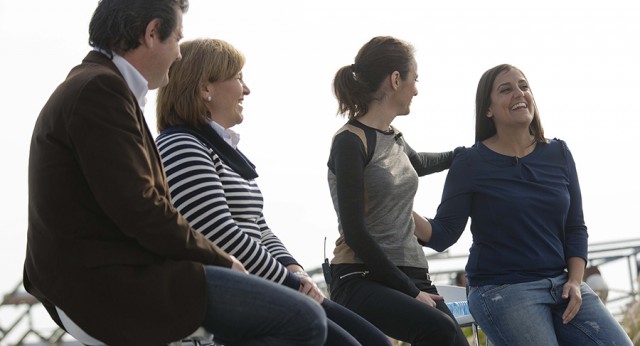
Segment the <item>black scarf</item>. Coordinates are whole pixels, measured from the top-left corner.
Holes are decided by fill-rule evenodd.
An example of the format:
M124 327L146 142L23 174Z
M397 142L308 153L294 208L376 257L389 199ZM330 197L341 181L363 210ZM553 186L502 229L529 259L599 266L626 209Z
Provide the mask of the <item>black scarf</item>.
M210 125L207 124L198 129L186 126L179 126L169 127L161 132L165 134L182 133L187 133L194 136L204 143L214 152L235 172L247 180L251 180L258 177L255 167L243 153L238 149L234 148L225 141Z

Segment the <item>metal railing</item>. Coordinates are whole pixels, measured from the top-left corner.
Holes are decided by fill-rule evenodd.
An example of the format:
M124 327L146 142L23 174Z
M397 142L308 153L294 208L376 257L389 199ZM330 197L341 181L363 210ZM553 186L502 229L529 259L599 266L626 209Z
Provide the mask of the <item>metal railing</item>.
M4 319L0 319L0 345L8 345L9 341L15 345L23 344L26 340L39 342L52 345L60 343L65 333L62 329L56 326L53 322L49 323L42 327L35 324L35 314L39 312L42 315L44 308L35 298L24 290L21 281L12 291L4 295L0 308L2 308L2 317L8 316L9 321L6 325ZM14 310L11 314L9 310Z

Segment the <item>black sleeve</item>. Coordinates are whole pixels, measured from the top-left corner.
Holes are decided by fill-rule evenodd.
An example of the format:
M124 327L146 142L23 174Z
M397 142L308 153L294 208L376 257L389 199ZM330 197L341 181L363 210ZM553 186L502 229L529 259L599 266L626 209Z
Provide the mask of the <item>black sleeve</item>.
M418 175L422 176L442 171L450 167L454 157L454 151L436 153L428 152L417 152L411 148L407 142L403 139L405 151Z
M417 296L420 291L406 274L390 261L368 232L365 225L365 202L364 171L367 160L367 154L361 141L355 134L345 131L335 137L332 147L329 166L336 177L336 183L339 215L344 234L345 242L364 263L368 267L371 276L384 285L402 292L413 297Z

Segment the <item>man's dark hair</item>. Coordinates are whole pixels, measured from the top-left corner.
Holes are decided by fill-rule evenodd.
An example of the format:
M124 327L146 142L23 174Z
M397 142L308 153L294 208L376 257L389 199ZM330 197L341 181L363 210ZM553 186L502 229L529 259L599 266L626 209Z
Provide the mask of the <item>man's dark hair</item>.
M140 45L140 40L150 22L155 19L160 19L159 35L161 41L167 39L176 28L177 23L176 8L180 9L184 14L188 9L188 0L101 0L98 5L92 17L89 27L89 44L93 47L108 51L114 51L120 54L136 48Z

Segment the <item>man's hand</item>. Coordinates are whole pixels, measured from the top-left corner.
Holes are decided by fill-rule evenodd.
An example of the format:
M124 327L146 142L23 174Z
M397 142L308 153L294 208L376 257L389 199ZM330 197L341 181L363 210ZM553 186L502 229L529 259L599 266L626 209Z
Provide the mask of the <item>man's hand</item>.
M231 265L230 269L243 273L248 274L250 273L246 270L241 262L237 260L234 256L230 255L230 257L232 261L232 267Z

